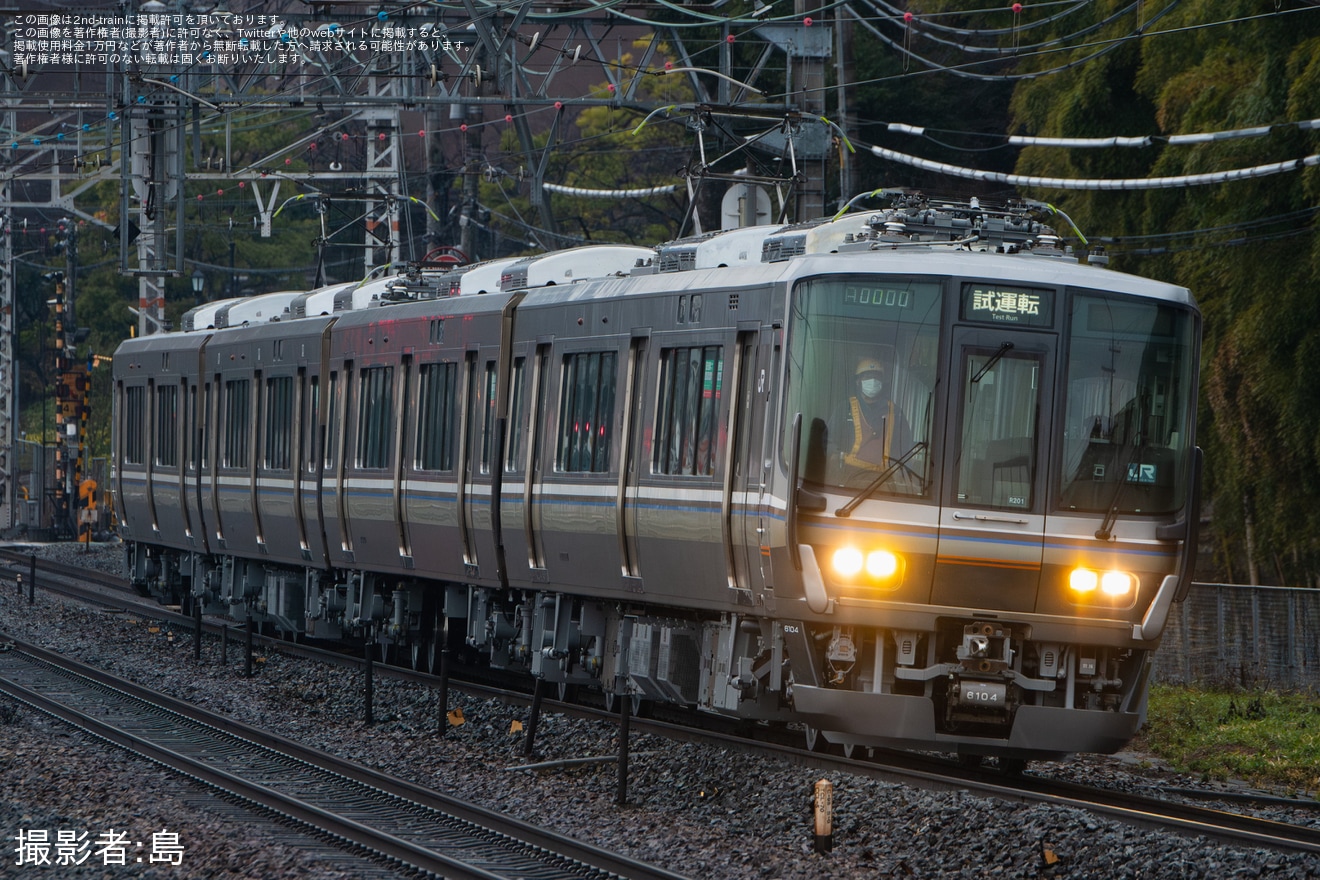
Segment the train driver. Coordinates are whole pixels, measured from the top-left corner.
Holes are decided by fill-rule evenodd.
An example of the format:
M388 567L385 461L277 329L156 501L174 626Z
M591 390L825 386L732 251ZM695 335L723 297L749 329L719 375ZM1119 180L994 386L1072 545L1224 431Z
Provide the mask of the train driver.
M877 357L867 355L857 359L853 373L853 388L846 405L830 423L831 442L839 451L843 464L872 471L882 470L909 451L912 444L912 433L906 418L887 391L889 387L886 367Z

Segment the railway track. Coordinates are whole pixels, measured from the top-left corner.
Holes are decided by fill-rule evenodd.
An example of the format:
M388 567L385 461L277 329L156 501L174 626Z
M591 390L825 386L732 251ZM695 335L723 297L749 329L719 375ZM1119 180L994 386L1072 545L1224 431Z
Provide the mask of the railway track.
M960 790L981 796L1079 809L1139 827L1207 837L1227 844L1313 854L1320 853L1320 830L1178 801L1070 783L1032 774L1007 775L963 767L912 753L875 750L866 760L807 751L796 744L800 732L754 728L755 739L746 735L695 728L688 724L635 716L630 722L634 733L654 733L672 740L709 743L724 748L753 752L829 772L848 773L935 790ZM118 601L141 614L167 620L181 626L192 626L192 619L136 597L115 578L67 566L49 566L39 560L38 569L46 575L39 585L106 602L108 589L119 589ZM360 669L363 659L307 645L260 637L258 641L283 652ZM1301 810L1320 808L1306 801L1193 791L1177 795L1188 800L1214 797L1222 802L1261 803ZM497 697L525 705L532 701L529 694L479 684L455 682L455 686L481 697ZM618 716L592 707L546 699L545 709L570 715L608 721ZM437 677L402 667L376 664L378 674L434 685ZM97 581L99 588L70 584L66 579ZM26 565L29 557L22 555L18 561ZM224 624L211 624L218 631Z
M605 880L612 877L675 879L679 875L600 849L331 756L152 691L34 646L9 641L0 657L0 690L13 698L229 795L351 847L369 852L408 869L446 878L527 878L531 880Z

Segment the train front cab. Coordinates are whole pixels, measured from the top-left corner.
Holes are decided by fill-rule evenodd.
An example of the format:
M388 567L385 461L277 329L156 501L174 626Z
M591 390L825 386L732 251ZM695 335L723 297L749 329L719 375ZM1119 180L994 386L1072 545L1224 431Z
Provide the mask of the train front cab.
M945 279L896 274L821 277L798 284L790 307L788 396L780 474L799 476L776 565L778 593L806 614L783 625L793 673L792 704L825 739L846 745L918 747L1013 757L1119 750L1144 718L1151 653L1157 645L1171 604L1190 576L1197 452L1193 446L1199 318L1186 291L1081 266L1057 276L1032 260L992 259ZM857 395L854 372L865 358L881 360L889 401L874 461L860 460L855 429L839 414L840 396ZM800 412L801 436L790 430ZM801 457L788 461L796 440Z

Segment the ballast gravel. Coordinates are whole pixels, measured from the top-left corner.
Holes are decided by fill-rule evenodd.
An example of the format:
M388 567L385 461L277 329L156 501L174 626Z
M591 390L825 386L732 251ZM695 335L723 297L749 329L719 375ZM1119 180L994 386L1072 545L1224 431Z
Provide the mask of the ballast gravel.
M33 607L0 576L0 629L210 709L422 784L695 878L1297 878L1320 877L1320 858L1215 844L1202 838L1145 830L1070 808L1013 803L957 792L936 792L832 772L834 817L832 852L814 850L811 792L822 774L787 762L769 761L735 751L632 734L628 805L616 806L616 768L608 760L521 771L525 709L451 692L449 710L462 709L463 724L450 724L433 689L376 677L375 724L362 724L362 679L351 671L271 652L258 663L258 675L244 679L241 645L230 644L227 665L221 665L219 640L206 636L200 665L192 659L191 634L180 632L171 643L167 626L38 593ZM0 877L337 878L350 876L330 857L287 829L210 797L204 790L0 696L0 834L7 838ZM1030 771L1143 793L1200 784L1163 770L1150 757L1132 753L1116 758L1088 756L1035 766ZM538 728L535 762L615 755L618 726L545 712ZM53 545L38 553L118 572L119 548L113 544L81 549ZM88 858L77 868L55 865L57 831L87 833ZM20 864L23 834L47 830L51 865ZM132 836L123 864L106 864L95 843L111 830ZM151 861L154 834L178 834L179 865ZM1292 822L1320 814L1278 809L1277 817Z

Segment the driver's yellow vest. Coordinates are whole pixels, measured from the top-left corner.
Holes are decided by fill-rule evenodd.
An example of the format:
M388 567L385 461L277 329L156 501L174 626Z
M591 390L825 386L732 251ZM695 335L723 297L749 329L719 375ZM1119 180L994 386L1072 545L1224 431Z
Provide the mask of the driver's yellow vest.
M870 425L864 417L858 397L850 397L850 404L855 436L851 450L844 457L844 463L857 467L875 469L887 466L890 458L894 413L892 399L888 403L888 414L882 427L883 436Z

